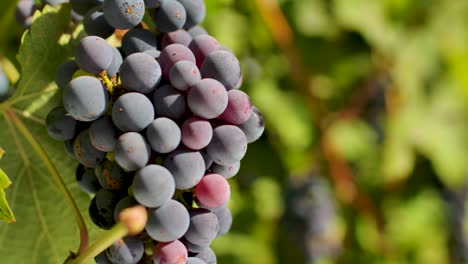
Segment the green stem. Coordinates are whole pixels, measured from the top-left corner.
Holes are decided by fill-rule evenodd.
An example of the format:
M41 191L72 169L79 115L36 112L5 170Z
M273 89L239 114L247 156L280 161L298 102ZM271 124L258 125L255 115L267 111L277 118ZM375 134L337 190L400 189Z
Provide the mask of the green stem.
M79 255L76 259L72 260L69 264L89 264L92 260L95 257L109 247L116 241L122 238L128 234L128 229L123 224L119 222L109 231L105 232L105 234L98 240L81 253Z
M74 200L70 192L64 182L57 169L54 165L45 151L40 144L34 137L21 120L11 109L7 109L6 113L24 137L29 143L40 158L45 164L53 179L56 183L63 194L67 203L71 208L74 215L79 228L80 234L80 246L78 251L78 255L85 250L88 246L88 239L89 241L88 233L86 225L77 205Z
M106 88L109 92L111 94L112 94L114 89L114 85L112 81L109 78L106 71L103 71L98 75L99 79L103 82Z

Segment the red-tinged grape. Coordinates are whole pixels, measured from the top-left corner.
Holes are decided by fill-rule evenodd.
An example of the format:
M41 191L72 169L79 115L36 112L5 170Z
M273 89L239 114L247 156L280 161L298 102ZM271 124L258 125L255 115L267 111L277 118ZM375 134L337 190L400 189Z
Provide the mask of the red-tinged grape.
M225 205L229 201L230 195L230 189L229 184L226 179L222 176L218 174L206 174L200 181L195 188L195 193L198 200L204 207L211 208L216 208Z
M253 109L252 103L248 95L242 91L238 90L229 90L228 93L228 104L225 110L220 117L224 120L235 125L239 125L245 122L249 119L252 114Z
M211 140L213 134L213 130L210 123L206 120L201 118L195 117L191 117L184 122L181 128L182 134L182 141L185 146L191 149L195 150L199 150L206 147Z

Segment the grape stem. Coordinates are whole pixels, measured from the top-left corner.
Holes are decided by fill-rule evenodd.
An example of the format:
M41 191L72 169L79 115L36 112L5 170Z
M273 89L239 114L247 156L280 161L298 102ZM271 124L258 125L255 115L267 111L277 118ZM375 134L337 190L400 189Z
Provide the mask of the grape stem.
M106 88L109 92L111 94L112 94L114 89L114 85L112 81L109 78L106 71L103 71L98 75L101 80L104 84Z
M48 155L40 144L34 137L18 116L11 109L7 109L6 114L11 120L18 129L23 136L29 143L40 158L43 161L52 177L55 182L64 196L66 201L71 208L74 215L79 228L80 236L80 246L78 251L78 255L85 250L88 246L88 239L89 241L88 231L84 220L76 203L54 164L53 164Z
M110 230L105 232L105 234L99 239L90 246L75 259L69 262L69 264L89 264L92 260L94 258L99 254L109 247L116 241L124 237L128 234L128 230L126 226L119 222Z

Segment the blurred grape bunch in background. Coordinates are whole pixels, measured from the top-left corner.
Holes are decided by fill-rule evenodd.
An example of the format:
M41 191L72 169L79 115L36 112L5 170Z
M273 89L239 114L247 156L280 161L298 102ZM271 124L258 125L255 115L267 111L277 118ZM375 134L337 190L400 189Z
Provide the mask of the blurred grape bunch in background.
M231 208L234 218L232 230L212 244L220 263L235 264L324 263L382 263L387 264L416 263L433 264L466 263L468 259L468 215L467 211L468 137L468 1L442 0L235 0L206 0L207 15L203 25L223 46L230 47L241 61L244 83L243 87L264 115L266 124L265 134L255 143L250 145L237 176L231 180ZM17 66L15 57L22 29L14 20L15 2L0 1L0 54ZM6 61L0 60L3 69L8 73Z

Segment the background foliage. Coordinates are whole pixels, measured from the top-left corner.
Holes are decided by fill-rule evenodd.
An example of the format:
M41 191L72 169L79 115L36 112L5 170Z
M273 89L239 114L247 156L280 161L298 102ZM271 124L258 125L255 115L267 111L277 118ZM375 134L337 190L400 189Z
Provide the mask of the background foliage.
M240 57L244 74L244 88L266 117L266 134L250 148L239 173L231 182L233 192L230 206L234 215L234 226L229 234L215 241L213 247L219 257L219 263L435 263L465 263L468 259L468 219L465 207L467 198L468 148L468 1L440 0L261 0L207 0L208 14L203 26ZM42 163L41 157L32 151L29 143L12 120L17 116L42 145L69 185L85 215L88 197L80 192L73 180L73 167L59 144L48 138L41 123L48 110L55 106L54 68L70 54L74 43L65 44L79 33L67 30L68 9L52 10L37 19L29 34L23 37L23 47L19 49L22 30L14 21L15 1L0 1L0 52L2 66L10 60L23 73L17 86L18 92L10 103L0 105L0 145L6 152L0 163L13 183L5 192L18 221L12 224L0 223L1 263L60 263L78 244L78 232L71 213ZM10 77L14 79L14 71L9 70Z

